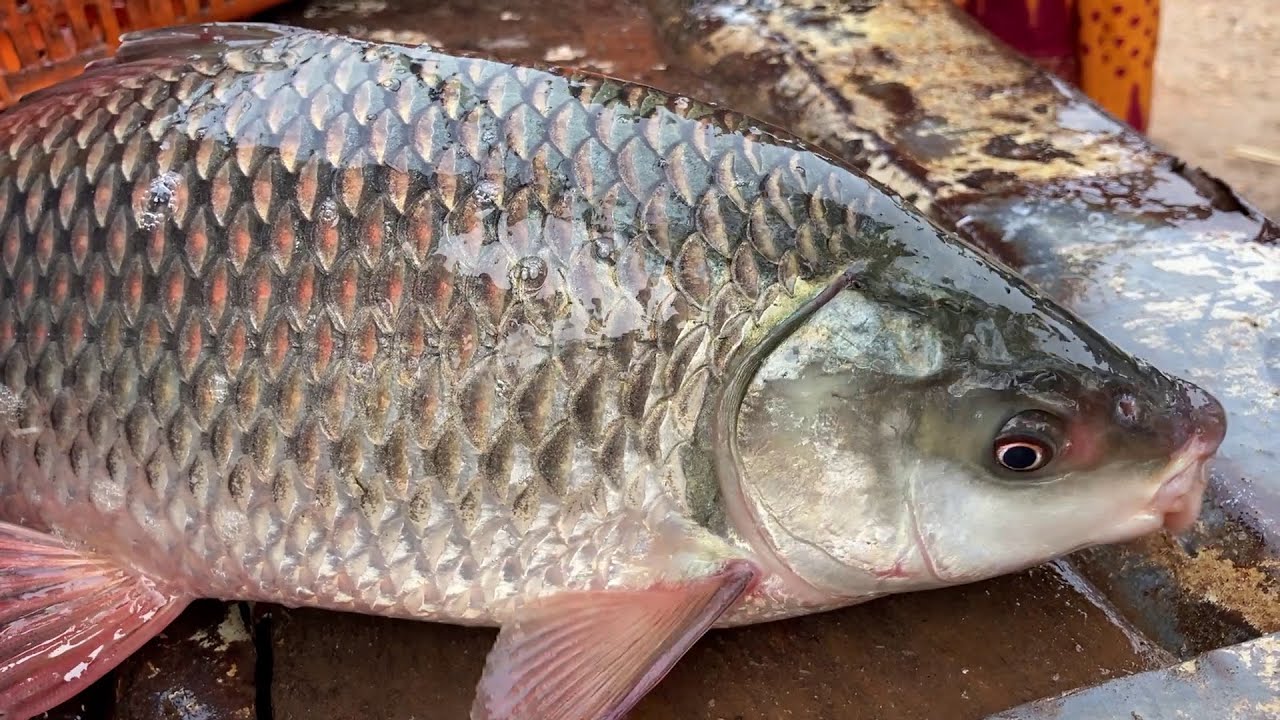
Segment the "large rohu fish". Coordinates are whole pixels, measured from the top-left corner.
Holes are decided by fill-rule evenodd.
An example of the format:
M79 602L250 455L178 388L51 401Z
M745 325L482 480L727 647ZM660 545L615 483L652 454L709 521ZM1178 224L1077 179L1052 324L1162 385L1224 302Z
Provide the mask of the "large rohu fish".
M1003 268L932 225L907 203L827 156L732 112L607 78L532 69L273 26L246 24L155 31L128 37L115 57L0 114L0 716L27 717L70 697L158 633L194 598L243 599L501 628L472 707L474 719L616 719L634 705L708 628L816 612L892 593L976 580L1030 566L1078 548L1191 525L1199 512L1205 465L1226 431L1221 408L1207 393L1131 358Z

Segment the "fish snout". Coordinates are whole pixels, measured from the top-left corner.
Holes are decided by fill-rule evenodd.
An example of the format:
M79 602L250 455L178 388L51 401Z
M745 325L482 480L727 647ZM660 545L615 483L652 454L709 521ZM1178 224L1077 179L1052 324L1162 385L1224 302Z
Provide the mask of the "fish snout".
M1225 437L1227 426L1225 409L1213 395L1198 386L1186 381L1179 380L1180 397L1175 414L1174 434L1181 453L1187 453L1199 460L1206 460L1216 453Z
M1191 529L1199 516L1208 479L1208 465L1223 441L1227 426L1225 410L1219 401L1210 393L1192 383L1178 380L1179 397L1172 411L1172 434L1177 448L1164 473L1152 502L1153 509L1163 516L1163 526L1172 533L1181 533Z

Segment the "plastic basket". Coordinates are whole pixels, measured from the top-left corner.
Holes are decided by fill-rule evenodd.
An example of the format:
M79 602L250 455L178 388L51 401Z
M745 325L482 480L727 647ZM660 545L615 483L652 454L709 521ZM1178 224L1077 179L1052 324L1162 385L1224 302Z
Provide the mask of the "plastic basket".
M79 74L87 62L106 56L115 48L122 33L150 28L201 22L243 20L284 0L0 0L0 108L6 107L25 94Z

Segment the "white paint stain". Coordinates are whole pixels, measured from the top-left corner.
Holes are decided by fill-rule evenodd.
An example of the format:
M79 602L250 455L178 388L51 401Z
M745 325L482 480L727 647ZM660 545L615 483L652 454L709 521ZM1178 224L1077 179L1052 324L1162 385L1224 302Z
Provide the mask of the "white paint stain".
M88 662L80 662L70 671L64 675L64 681L69 682L79 679L89 667Z

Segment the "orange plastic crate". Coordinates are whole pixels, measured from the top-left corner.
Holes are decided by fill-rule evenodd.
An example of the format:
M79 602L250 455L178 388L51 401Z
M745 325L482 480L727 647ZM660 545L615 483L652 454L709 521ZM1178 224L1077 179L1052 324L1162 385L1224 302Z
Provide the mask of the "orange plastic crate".
M25 94L79 74L87 62L107 56L117 46L121 33L150 28L202 22L243 20L284 0L0 0L0 108L6 107Z

